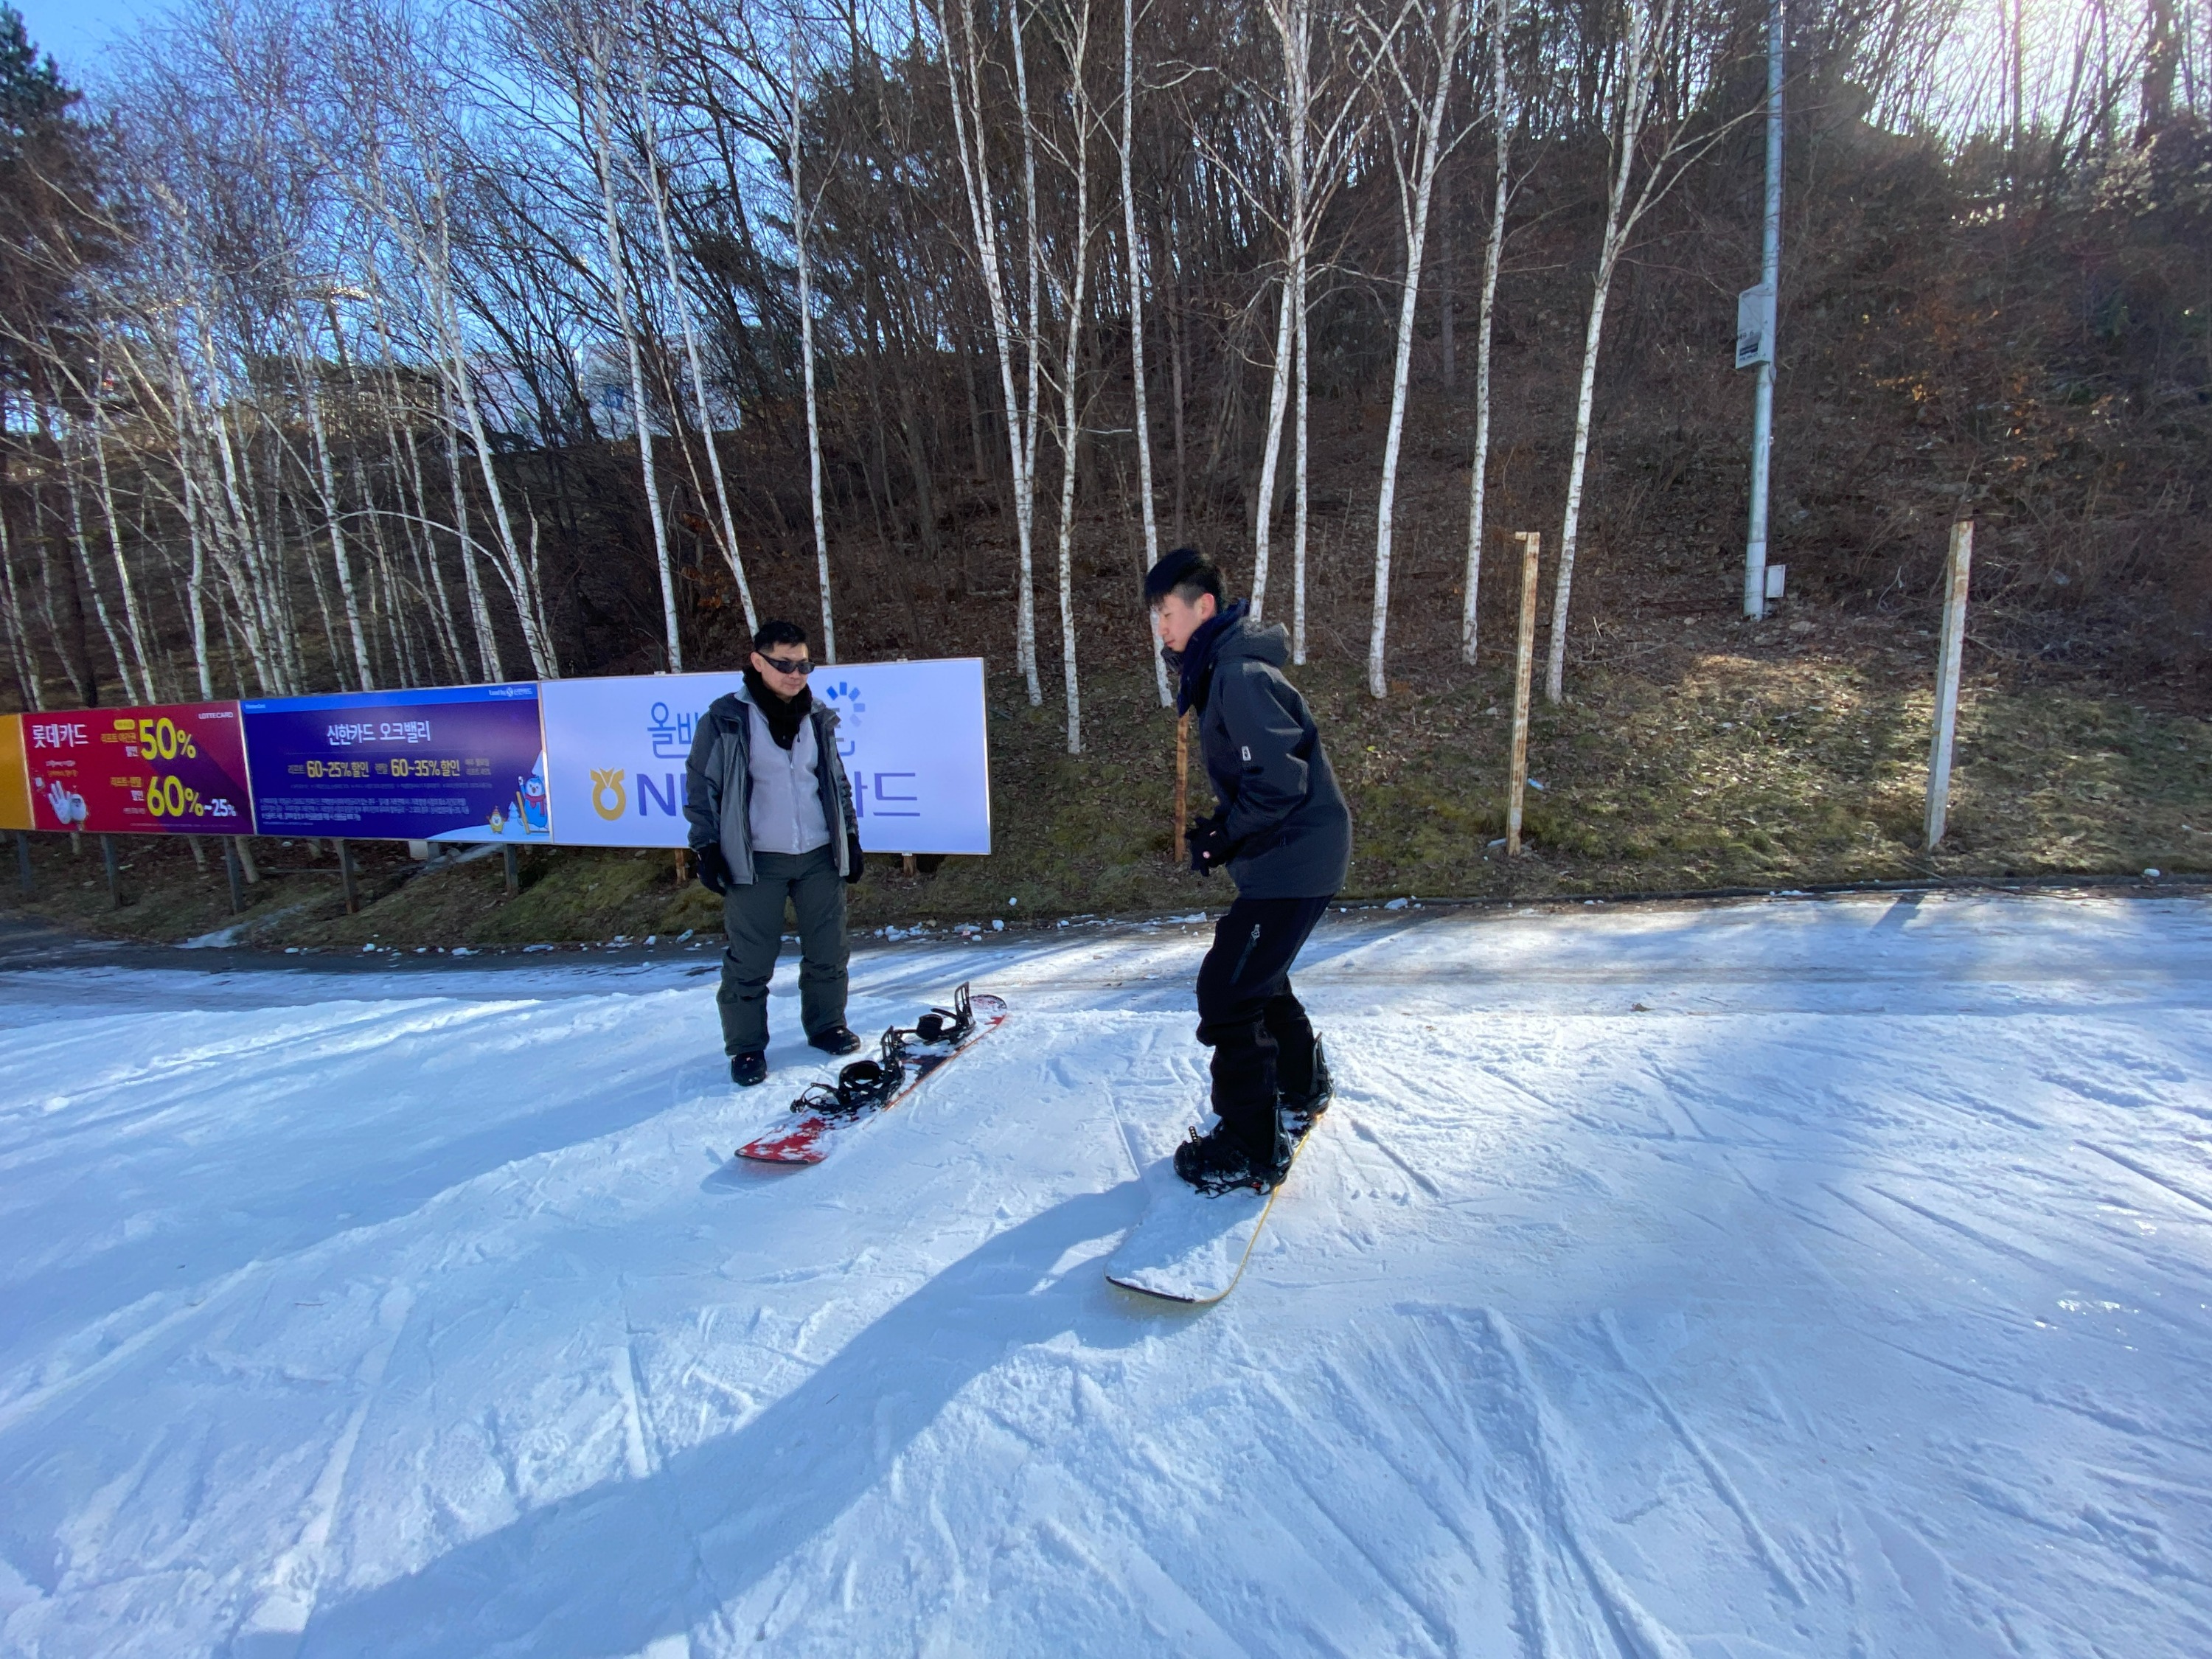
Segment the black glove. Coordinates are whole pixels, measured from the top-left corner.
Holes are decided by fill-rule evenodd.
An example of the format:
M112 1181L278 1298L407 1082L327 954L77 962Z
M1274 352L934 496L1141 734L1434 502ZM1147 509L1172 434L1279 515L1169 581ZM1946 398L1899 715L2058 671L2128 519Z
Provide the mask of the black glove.
M702 885L718 896L726 895L732 883L732 872L726 858L719 844L712 844L695 850L697 878Z
M848 864L844 880L848 884L855 884L861 878L865 866L864 854L857 834L849 834L848 839L847 847Z
M1217 817L1194 820L1186 835L1191 871L1202 876L1210 876L1215 870L1226 865L1233 854L1234 844L1227 835L1224 818Z

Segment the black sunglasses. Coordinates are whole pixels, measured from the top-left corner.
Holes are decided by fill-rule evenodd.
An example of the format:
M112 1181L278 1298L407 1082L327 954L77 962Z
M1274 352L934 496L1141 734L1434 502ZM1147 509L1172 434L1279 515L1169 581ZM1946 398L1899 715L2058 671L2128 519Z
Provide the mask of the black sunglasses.
M802 677L810 676L813 664L805 659L789 660L764 655L762 659L769 667L784 674Z

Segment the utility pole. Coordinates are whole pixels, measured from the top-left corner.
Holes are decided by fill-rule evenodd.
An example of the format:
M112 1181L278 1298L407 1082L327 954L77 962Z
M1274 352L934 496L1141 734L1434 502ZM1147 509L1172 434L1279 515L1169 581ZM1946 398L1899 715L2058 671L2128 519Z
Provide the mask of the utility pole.
M1766 562L1770 506L1769 475L1775 369L1774 343L1780 250L1783 131L1784 0L1770 0L1765 195L1760 286L1743 292L1738 298L1736 368L1756 366L1749 520L1743 594L1744 615L1754 619L1765 617L1767 594Z

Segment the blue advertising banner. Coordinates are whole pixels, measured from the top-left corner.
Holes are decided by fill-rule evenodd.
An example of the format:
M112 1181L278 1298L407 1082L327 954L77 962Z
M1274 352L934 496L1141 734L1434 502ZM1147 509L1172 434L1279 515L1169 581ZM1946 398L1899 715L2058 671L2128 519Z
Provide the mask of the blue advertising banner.
M520 684L244 701L242 708L258 834L453 842L515 841L546 843L551 840L538 684Z

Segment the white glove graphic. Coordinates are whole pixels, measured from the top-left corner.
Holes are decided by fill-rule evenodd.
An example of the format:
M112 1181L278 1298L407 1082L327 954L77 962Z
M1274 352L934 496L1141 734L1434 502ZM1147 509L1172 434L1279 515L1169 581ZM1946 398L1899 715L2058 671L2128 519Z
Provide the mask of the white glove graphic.
M88 817L88 809L83 798L65 789L58 781L49 784L47 793L50 804L57 817L64 826L85 823Z

